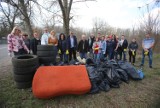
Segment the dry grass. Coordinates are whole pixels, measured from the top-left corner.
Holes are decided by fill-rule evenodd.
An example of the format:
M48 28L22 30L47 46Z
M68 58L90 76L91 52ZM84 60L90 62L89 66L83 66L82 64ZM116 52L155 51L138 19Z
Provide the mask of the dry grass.
M153 69L149 69L147 63L144 69L145 77L145 79L141 81L133 81L131 80L129 84L123 83L119 86L121 87L117 89L112 89L108 92L103 92L96 94L92 95L88 94L80 96L75 96L71 95L67 96L56 97L52 99L48 100L43 100L37 99L33 96L31 91L29 90L31 89L23 90L16 89L13 79L12 74L12 66L9 58L7 61L0 64L0 108L53 108L155 108L160 106L160 62L159 64L160 55L156 55L154 58L154 67ZM139 62L140 58L138 58ZM137 65L139 65L138 63L137 61Z

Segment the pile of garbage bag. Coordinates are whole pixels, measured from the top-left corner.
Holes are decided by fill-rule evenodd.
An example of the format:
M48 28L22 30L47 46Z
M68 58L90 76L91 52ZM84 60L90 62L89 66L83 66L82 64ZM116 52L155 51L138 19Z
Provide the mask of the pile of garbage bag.
M142 80L144 78L144 74L143 74L142 70L138 70L132 65L128 62L120 61L110 60L106 60L97 65L98 64L95 64L91 58L88 58L86 61L86 66L87 70L92 86L90 93L93 94L93 93L97 93L101 91L106 91L106 92L110 90L110 88L119 88L122 81L126 83L129 83L129 79L138 80Z

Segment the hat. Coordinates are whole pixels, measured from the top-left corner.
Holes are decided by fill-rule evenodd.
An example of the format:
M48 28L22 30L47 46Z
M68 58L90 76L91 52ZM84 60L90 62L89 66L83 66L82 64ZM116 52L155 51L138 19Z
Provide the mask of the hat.
M109 37L108 35L108 38L112 38L111 34Z

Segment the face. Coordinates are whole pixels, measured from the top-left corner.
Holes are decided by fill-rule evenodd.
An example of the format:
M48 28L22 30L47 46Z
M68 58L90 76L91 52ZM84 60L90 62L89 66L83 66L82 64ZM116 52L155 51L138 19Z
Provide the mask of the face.
M23 38L26 39L28 38L28 35L23 35Z
M18 28L15 29L15 34L19 35L21 32L22 31Z
M91 35L92 39L94 36L92 33Z
M121 36L121 39L124 40L124 36Z
M61 37L61 41L62 40L64 39L64 35L62 33L60 37Z
M34 33L34 37L37 38L39 37L37 33Z
M71 37L73 34L73 32L70 32Z
M44 33L48 33L48 29L44 29Z
M82 36L82 40L85 40L85 36Z
M134 39L132 39L132 42L136 42L136 40Z
M148 34L146 34L146 38L149 38L151 36Z
M106 38L102 37L100 38L103 40Z
M55 33L56 32L51 32L51 36L52 34L54 37Z

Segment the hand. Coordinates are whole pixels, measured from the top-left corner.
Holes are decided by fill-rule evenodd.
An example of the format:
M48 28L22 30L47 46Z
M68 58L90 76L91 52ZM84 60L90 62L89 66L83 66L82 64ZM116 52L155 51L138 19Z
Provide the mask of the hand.
M12 57L12 52L11 54L9 51L8 56Z
M58 44L55 44L55 46L58 46Z
M31 51L27 50L27 54L31 53L29 52Z

